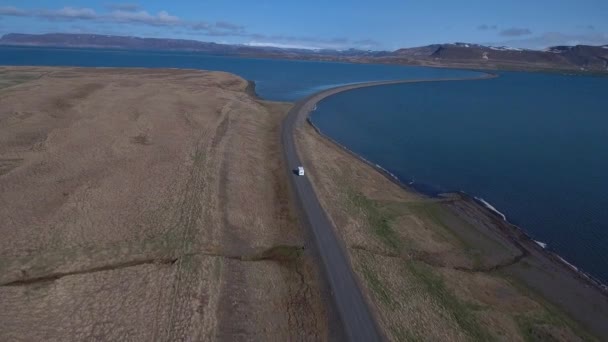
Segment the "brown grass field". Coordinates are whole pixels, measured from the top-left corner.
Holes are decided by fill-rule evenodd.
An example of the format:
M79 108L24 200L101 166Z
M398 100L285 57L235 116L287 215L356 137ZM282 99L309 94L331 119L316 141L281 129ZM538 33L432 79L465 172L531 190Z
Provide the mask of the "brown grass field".
M439 198L429 198L404 189L367 164L318 134L310 124L297 128L296 138L302 161L323 206L344 242L353 268L387 338L394 341L566 341L599 340L590 331L601 334L608 319L608 302L604 295L577 279L576 275L535 252L514 244L509 234L499 234L494 226L502 223L456 195ZM555 293L565 309L546 299ZM576 313L576 319L564 311Z
M286 175L281 161L278 127L290 104L263 102L247 93L248 82L231 74L186 70L46 68L0 68L0 303L0 340L136 340L140 341L187 340L326 340L329 335L328 318L313 260L303 248L304 239L288 201Z
M306 248L306 234L301 230L291 204L279 138L279 126L291 104L262 101L254 96L247 81L228 73L185 70L149 69L6 68L0 70L0 341L128 340L133 341L215 340L244 341L337 340L341 336L312 252ZM404 189L305 125L297 129L298 150L320 200L345 245L355 273L387 339L398 341L563 341L604 340L608 318L608 300L542 252L516 239L494 218L458 196L429 198Z

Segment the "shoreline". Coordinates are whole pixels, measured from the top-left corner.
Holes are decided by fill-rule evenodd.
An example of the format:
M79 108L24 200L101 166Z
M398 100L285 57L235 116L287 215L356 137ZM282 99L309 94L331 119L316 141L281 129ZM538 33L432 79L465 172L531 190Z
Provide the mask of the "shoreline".
M331 92L331 93L321 97L313 103L312 109L307 114L305 120L318 134L346 152L350 155L371 166L385 177L402 188L406 191L410 191L422 196L432 198L440 198L446 195L457 194L465 199L473 202L484 209L489 214L501 219L506 225L511 226L520 234L516 235L523 235L527 241L532 243L550 257L595 286L608 296L608 285L591 275L583 271L578 267L572 264L567 261L557 253L551 250L545 243L535 240L522 228L510 222L504 214L483 199L467 193L463 190L457 190L452 192L442 193L435 195L425 192L412 185L413 182L405 182L389 171L380 165L374 163L343 145L321 131L322 130L311 121L310 114L316 109L316 105L321 101L329 96L359 88L394 84L432 82L451 81L467 81L491 79L499 77L500 75L484 72L487 75L477 78L449 79L425 80L374 82L359 84L359 87L350 87L355 85L350 85L333 88L311 95L310 97L320 96L324 92Z
M248 95L257 100L261 100L266 101L257 94L256 89L256 82L253 80L246 80L247 84L245 91Z
M608 296L608 286L597 279L566 260L557 253L551 250L546 243L533 239L524 229L510 222L503 213L482 198L471 195L461 190L433 195L424 192L414 187L409 183L404 182L395 175L380 165L372 162L360 155L354 152L322 132L308 117L305 121L322 137L357 159L370 166L377 172L406 191L414 193L420 196L435 199L439 199L448 196L452 196L456 195L461 197L463 201L473 203L479 208L483 209L487 215L500 220L503 224L513 230L510 234L512 238L524 240L527 243L531 243L526 247L536 249L566 268L577 276L583 279L603 292Z
M506 227L512 230L512 235L526 243L526 247L535 249L549 257L566 268L585 281L596 287L606 295L608 296L608 285L604 283L590 274L581 270L581 268L569 262L548 246L547 243L532 238L523 228L512 223L506 218L507 217L482 198L476 197L461 190L456 192L466 200L472 201L484 208L492 215L501 220Z
M457 62L448 62L444 64L437 64L430 60L397 61L381 60L368 61L364 60L353 60L346 57L338 57L333 59L297 57L259 54L222 54L206 52L202 54L214 57L278 60L291 61L303 61L352 64L387 65L411 67L424 67L442 69L450 69L479 71L488 73L504 71L511 72L528 72L537 73L560 74L576 76L603 77L608 77L608 73L602 70L580 70L578 67L568 68L533 66L489 65L475 64L474 62L461 64ZM193 49L148 49L117 47L89 46L72 46L48 45L24 44L0 44L0 48L20 48L29 49L36 48L56 50L80 50L121 51L151 52L170 53L200 53L200 51Z
M583 322L599 334L605 336L608 331L592 317L594 310L606 311L608 304L608 286L569 262L541 242L535 240L522 228L509 222L506 216L483 199L460 191L432 195L424 192L405 182L380 165L373 163L322 132L310 119L310 115L316 108L318 102L332 95L354 89L379 85L421 82L456 81L456 79L445 80L401 81L373 82L355 85L350 85L328 89L312 95L300 101L301 108L298 119L307 123L321 137L348 154L367 165L406 192L414 193L425 198L438 199L446 203L446 207L471 223L481 219L491 222L490 226L478 227L473 223L473 230L485 230L504 238L522 254L513 263L499 266L502 272L552 304L561 308L579 322ZM518 263L524 258L534 263L538 268L522 272ZM499 77L493 73L477 78L467 78L458 80L480 80ZM599 299L597 306L601 309L594 308L594 302Z

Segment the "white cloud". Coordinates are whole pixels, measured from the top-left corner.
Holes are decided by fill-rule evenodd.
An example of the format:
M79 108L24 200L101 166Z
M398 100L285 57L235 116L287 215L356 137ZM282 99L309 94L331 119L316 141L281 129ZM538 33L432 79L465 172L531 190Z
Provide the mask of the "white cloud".
M157 15L153 15L146 11L129 11L117 10L110 13L106 18L111 21L114 21L122 23L141 23L150 25L159 26L167 25L167 26L184 24L181 19L176 16L171 15L165 11L160 11Z
M88 8L81 8L65 7L59 10L41 11L38 15L51 19L96 19L98 16L96 12L92 9Z
M173 16L168 13L169 12L164 11L160 11L157 16L158 20L162 21L160 22L170 23L174 23L182 21L176 16Z
M273 35L266 35L248 32L244 26L225 21L218 21L214 23L209 23L202 21L197 22L184 20L166 11L160 11L154 15L136 5L128 4L114 4L107 7L111 11L97 12L92 8L66 7L56 10L49 9L39 10L22 9L11 6L0 6L0 18L5 16L28 17L57 22L61 21L82 23L93 22L98 26L106 24L110 25L121 24L133 24L160 27L188 31L192 34L199 34L211 37L238 37L251 40L248 44L252 46L270 46L287 48L316 49L346 49L352 47L368 49L380 45L376 42L368 39L353 41L347 38L331 38Z
M139 10L133 5L112 5L112 8L118 8L110 12L99 13L90 8L69 7L69 6L56 10L45 9L41 10L27 10L21 9L11 6L0 7L0 17L7 16L16 16L40 18L53 21L71 21L76 20L89 21L93 21L105 23L136 23L157 26L180 26L189 27L196 24L183 21L178 17L170 14L166 11L160 11L156 14L151 14L144 10ZM223 23L224 26L233 25L229 23Z

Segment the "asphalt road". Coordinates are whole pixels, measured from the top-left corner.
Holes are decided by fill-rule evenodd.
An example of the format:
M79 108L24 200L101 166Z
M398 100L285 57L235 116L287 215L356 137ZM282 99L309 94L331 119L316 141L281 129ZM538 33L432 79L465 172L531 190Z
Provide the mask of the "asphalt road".
M317 103L328 96L341 92L354 89L379 85L416 82L439 81L449 81L457 79L444 79L440 80L407 80L374 82L354 84L328 89L312 95L296 103L282 123L281 136L284 156L293 193L304 223L308 226L318 251L323 271L332 294L336 310L343 325L343 330L349 341L380 341L384 339L357 282L350 265L346 251L341 239L336 236L335 229L321 205L307 176L298 176L294 174L294 170L301 165L307 168L300 160L294 140L294 128L298 125L305 123L307 117ZM489 75L481 78L494 77Z

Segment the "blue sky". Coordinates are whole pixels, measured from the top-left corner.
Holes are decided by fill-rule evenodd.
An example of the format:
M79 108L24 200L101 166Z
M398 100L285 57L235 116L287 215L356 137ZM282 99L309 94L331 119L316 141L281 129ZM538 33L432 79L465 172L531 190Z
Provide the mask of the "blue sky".
M198 0L115 2L103 0L75 1L48 0L28 1L3 0L0 6L0 35L11 32L28 33L47 33L51 32L90 33L190 39L228 43L313 48L354 48L391 50L434 43L463 42L488 44L540 49L553 45L564 44L608 44L608 0L540 0L478 1L428 0L424 1L370 0L294 1L256 0Z

